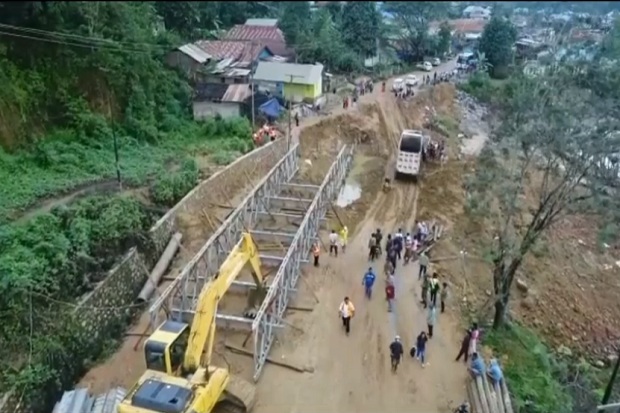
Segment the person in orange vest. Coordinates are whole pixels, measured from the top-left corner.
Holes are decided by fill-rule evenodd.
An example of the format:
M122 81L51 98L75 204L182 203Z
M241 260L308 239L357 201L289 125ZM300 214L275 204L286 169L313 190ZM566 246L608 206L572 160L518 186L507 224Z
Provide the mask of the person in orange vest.
M258 133L254 133L252 138L253 138L254 143L257 147L259 144L259 137Z
M275 128L272 128L269 133L270 137L270 140L273 141L276 139L276 132Z
M319 266L319 263L320 247L318 243L319 242L315 242L312 247L312 251L314 259L314 266L317 267Z

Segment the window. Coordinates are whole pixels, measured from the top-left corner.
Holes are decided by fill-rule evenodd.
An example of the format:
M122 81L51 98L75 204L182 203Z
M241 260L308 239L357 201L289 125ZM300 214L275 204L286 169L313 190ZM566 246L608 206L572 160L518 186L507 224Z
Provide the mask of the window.
M162 372L166 371L164 356L165 345L163 343L147 341L145 345L145 355L146 367L147 369Z
M411 153L420 153L422 148L422 141L421 137L415 136L406 136L402 138L400 146L400 150L404 152Z
M177 371L182 365L187 347L188 343L189 333L189 328L185 328L184 330L178 337L170 346L170 353L172 372Z

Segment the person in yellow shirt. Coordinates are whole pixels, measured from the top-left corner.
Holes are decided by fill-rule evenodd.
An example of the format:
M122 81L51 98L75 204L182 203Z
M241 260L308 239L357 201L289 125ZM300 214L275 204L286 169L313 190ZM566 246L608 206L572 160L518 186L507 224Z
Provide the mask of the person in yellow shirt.
M342 320L346 335L349 335L350 331L350 322L355 313L355 308L353 304L350 300L349 297L345 297L339 308L339 314Z
M348 241L348 229L346 225L342 227L340 231L340 240L343 254L346 250L346 246Z

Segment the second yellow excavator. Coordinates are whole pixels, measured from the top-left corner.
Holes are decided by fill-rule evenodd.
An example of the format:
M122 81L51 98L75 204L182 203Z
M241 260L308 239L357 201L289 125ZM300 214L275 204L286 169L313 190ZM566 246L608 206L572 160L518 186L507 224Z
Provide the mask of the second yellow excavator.
M258 250L250 234L244 233L242 238L233 249L217 273L203 288L199 296L191 326L182 322L167 320L146 340L144 347L146 363L146 371L118 406L118 413L174 413L249 412L255 404L255 389L253 385L239 378L231 376L227 369L211 366L211 360L215 339L217 307L220 300L247 264L251 265L253 279L260 294L264 292L264 283Z

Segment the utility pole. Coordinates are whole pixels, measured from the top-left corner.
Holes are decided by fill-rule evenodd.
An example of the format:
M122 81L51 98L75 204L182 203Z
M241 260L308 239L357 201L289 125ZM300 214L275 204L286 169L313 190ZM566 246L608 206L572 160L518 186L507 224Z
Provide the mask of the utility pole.
M118 186L119 184L119 192L122 192L122 181L119 155L119 151L116 130L116 123L113 116L111 105L111 99L110 95L111 93L111 89L108 81L106 79L107 93L107 107L109 122L111 123L111 127L113 140L113 147L115 159L115 164Z
M254 72L256 68L254 63L252 60L251 67L250 76L251 98L251 114L252 128L252 132L254 132L255 128L255 101L254 78ZM251 53L252 51L253 53L255 44L253 40L251 43Z
M292 96L287 97L288 105L288 126L287 147L287 151L290 150L292 135L292 101L291 103ZM288 74L289 75L284 75L289 77L289 84L293 84L293 80L296 78L303 78L303 76Z

